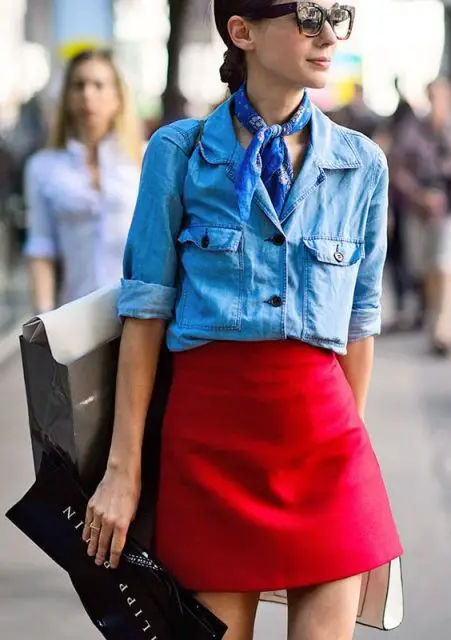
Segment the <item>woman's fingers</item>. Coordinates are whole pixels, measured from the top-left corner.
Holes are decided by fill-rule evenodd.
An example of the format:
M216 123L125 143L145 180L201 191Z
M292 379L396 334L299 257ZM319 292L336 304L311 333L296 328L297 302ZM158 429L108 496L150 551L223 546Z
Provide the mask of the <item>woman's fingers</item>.
M120 559L126 543L127 527L123 526L116 526L113 536L111 544L110 559L109 561L112 568L114 569L118 567Z
M114 523L105 518L104 517L101 527L100 535L98 539L97 549L96 554L96 564L100 566L104 563L107 556L109 552L111 540L113 535L114 527Z
M88 542L91 536L91 530L90 525L92 524L94 516L94 510L92 506L88 505L86 512L85 518L85 522L82 536L84 541Z
M83 537L89 543L87 552L89 556L94 557L97 565L101 566L109 555L109 561L112 568L117 568L122 553L125 546L128 527L122 522L120 523L114 519L94 514L92 521L88 523L88 519L92 516L88 508ZM87 533L85 538L85 531Z
M136 511L140 490L136 483L128 478L112 476L103 481L89 502L86 512L83 533L83 538L88 545L87 551L88 555L94 558L97 565L102 566L108 558L110 567L117 568L125 546L128 529Z
M100 516L94 516L94 520L90 523L89 528L90 532L89 537L88 551L88 555L92 557L96 555L100 536L102 529L102 522Z

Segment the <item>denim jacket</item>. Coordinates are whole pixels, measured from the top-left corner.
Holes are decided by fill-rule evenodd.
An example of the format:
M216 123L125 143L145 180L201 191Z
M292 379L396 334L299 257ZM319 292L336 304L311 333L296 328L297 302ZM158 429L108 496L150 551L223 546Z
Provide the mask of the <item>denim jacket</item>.
M206 120L198 145L199 121L184 120L162 128L153 135L146 152L137 203L124 256L124 274L117 310L122 317L169 319L167 342L172 351L183 351L216 340L248 341L294 339L345 354L347 344L379 333L382 272L386 254L388 174L386 159L378 147L364 136L333 124L319 109L314 108L311 126L311 140L302 169L291 189L280 218L276 213L264 185L260 182L253 200L250 218L244 225L240 219L233 181L245 153L234 132L229 100Z

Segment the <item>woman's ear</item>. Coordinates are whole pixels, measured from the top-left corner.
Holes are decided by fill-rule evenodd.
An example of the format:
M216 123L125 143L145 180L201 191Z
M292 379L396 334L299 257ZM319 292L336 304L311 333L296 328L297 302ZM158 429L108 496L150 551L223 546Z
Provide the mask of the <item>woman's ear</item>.
M255 46L250 23L242 17L238 16L233 16L229 19L228 26L228 31L231 40L236 47L246 52L255 50Z

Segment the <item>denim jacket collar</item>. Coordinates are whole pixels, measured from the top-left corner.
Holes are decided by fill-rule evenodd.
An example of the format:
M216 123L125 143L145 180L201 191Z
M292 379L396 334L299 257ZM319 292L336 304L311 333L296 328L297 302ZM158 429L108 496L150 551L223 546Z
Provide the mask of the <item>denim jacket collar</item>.
M231 113L231 98L219 106L207 119L204 127L200 144L202 154L210 164L234 164L238 159L241 146L237 139L234 128Z
M360 158L345 130L331 122L317 107L313 106L313 114L311 124L311 138L310 151L315 164L323 169L352 169L360 167L362 163ZM230 97L212 113L206 122L201 143L202 154L210 164L225 164L236 167L243 154L243 150L236 137L230 108L232 99Z

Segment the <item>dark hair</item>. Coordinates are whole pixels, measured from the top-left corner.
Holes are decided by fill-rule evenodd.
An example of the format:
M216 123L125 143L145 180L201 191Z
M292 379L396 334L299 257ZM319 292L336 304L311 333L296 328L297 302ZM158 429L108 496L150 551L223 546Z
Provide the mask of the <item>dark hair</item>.
M216 26L219 34L228 48L224 55L224 62L220 69L221 80L227 84L231 93L237 91L246 78L246 71L245 52L234 45L228 32L228 23L230 18L235 15L244 16L251 15L257 10L263 7L274 4L274 0L214 0L214 13Z

